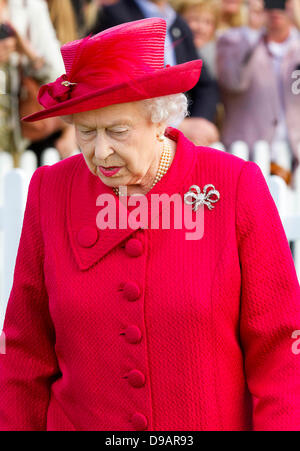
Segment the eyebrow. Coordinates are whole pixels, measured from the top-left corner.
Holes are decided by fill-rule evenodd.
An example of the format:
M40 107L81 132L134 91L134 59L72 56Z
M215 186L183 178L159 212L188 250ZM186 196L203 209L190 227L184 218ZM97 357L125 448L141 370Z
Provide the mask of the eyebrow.
M128 118L124 118L124 119L119 120L108 123L103 125L102 128L111 128L116 126L120 126L129 125L129 126L133 125L133 121L132 120ZM89 124L91 123L75 123L75 126L78 127L83 127L89 129L94 129L94 127Z

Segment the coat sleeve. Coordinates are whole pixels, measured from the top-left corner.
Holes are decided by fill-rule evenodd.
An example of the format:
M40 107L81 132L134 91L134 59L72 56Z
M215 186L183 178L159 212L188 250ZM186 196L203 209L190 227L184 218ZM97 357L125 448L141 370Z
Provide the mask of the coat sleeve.
M39 218L39 200L40 186L43 172L47 168L41 167L36 170L32 177L30 182L22 230L15 267L13 284L8 303L4 324L4 335L6 342L6 353L0 356L0 430L9 431L37 431L46 429L46 419L51 385L58 371L57 361L54 350L55 338L54 329L48 309L48 299L44 281L43 266L44 250Z
M236 216L238 245L242 278L240 330L241 345L244 352L246 378L253 402L253 430L277 431L300 430L300 356L293 352L293 332L300 329L300 289L291 252L277 209L260 168L255 162L245 162L240 177L237 198L237 212Z
M256 45L250 43L242 29L233 29L226 32L219 37L217 41L217 69L218 79L220 86L234 93L240 93L245 92L249 88L253 75L257 69L252 63L252 58Z

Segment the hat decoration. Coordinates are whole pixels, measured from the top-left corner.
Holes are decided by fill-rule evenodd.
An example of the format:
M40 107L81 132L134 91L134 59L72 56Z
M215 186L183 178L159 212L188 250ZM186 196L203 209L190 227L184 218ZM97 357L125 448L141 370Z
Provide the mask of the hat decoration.
M41 87L38 97L39 101L42 105L54 105L58 102L69 100L74 86L78 83L73 83L68 81L68 76L65 74L60 77L53 83L49 83L48 85Z

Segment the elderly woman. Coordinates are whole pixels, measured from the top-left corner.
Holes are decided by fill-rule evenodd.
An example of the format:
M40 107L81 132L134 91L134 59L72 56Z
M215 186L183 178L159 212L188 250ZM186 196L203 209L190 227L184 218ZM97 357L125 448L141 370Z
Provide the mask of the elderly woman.
M164 68L165 20L156 18L120 25L93 37L71 43L61 48L67 72L55 82L42 88L39 97L44 110L26 119L33 120L59 115L73 121L82 153L50 166L37 168L31 180L12 288L5 320L6 354L0 355L0 430L150 430L298 430L300 422L299 358L296 338L300 325L300 290L289 246L276 208L259 167L255 164L211 148L196 147L174 128L166 126L187 112L184 93L198 81L201 68L200 60ZM133 207L139 202L144 205L139 220ZM157 211L152 208L160 195L164 206ZM149 211L153 216L149 225L146 215ZM178 225L183 216L187 219L182 226ZM202 230L194 234L191 225Z

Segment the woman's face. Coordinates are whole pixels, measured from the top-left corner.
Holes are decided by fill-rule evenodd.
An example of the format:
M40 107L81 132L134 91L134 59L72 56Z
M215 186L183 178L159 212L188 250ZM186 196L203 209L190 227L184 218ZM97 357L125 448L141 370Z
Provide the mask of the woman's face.
M279 31L284 30L289 28L291 24L291 21L289 16L287 12L282 10L277 9L273 9L271 10L267 10L265 11L266 21L266 25L269 31Z
M97 110L74 114L73 117L78 145L82 152L88 167L92 173L100 178L103 183L110 187L121 186L138 185L147 179L159 153L160 144L156 137L165 131L161 124L153 124L150 120L141 101L108 106ZM119 168L118 172L111 171L104 168L115 167Z
M197 48L201 47L211 40L214 36L215 30L215 18L212 12L203 10L196 6L187 9L183 16L193 32L195 44Z
M242 0L222 0L222 13L226 15L233 15L239 13L242 2Z

